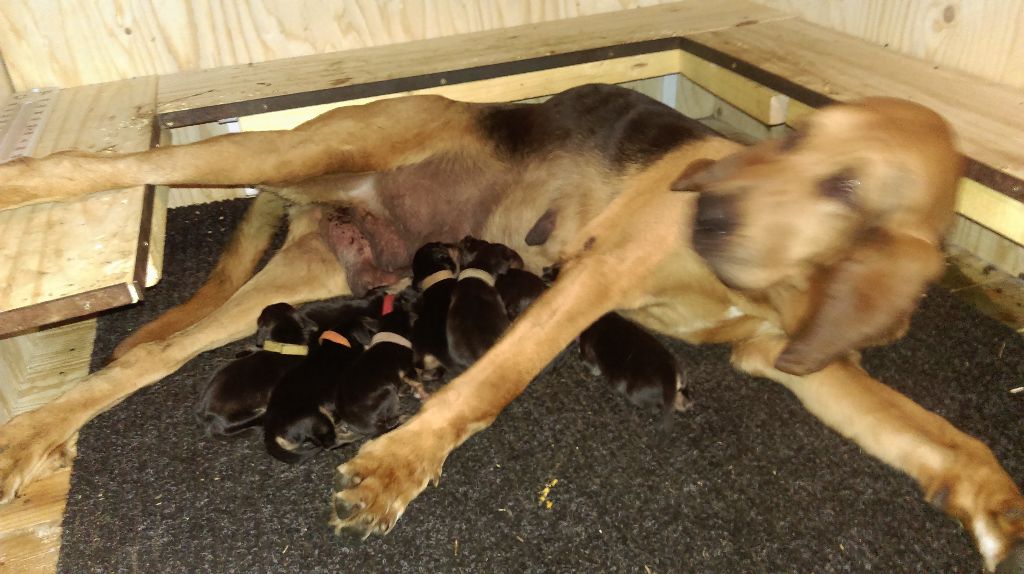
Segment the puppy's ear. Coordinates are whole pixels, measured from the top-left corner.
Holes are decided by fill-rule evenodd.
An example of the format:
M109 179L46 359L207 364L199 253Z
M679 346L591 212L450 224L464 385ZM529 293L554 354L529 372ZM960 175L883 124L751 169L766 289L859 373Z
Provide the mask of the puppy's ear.
M936 244L901 233L878 231L860 244L844 259L825 272L819 301L778 358L774 366L781 371L797 375L805 375L819 370L847 353L893 337L895 331L905 328L928 284L939 276L945 261Z

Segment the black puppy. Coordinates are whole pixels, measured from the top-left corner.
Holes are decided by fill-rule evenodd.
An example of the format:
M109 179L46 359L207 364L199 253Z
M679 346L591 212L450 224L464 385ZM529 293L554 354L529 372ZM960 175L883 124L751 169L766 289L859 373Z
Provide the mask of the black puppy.
M415 366L423 381L439 380L452 365L446 333L449 309L456 282L455 275L458 270L456 261L457 251L453 244L434 242L425 244L415 253L412 264L413 284L420 292L421 296L415 308L417 317L412 329L411 340L413 344Z
M411 386L419 399L426 399L426 394L421 384L415 380L412 344L409 339L413 320L409 310L416 296L416 290L410 287L396 296L387 294L382 301L380 318L377 322L378 330L371 339L365 351L345 370L342 383L336 389L334 409L338 431L347 435L371 438L389 431L400 423L399 402L399 392L403 384Z
M489 349L505 331L509 324L508 316L501 298L494 286L496 277L510 269L522 269L523 261L515 251L505 245L492 243L467 236L459 242L460 272L452 296L446 331L450 356L457 369L466 369Z
M535 274L523 269L510 269L496 278L495 286L504 304L509 319L513 320L523 313L533 301L537 299L548 286L543 279Z
M344 373L361 354L370 337L371 331L367 324L380 307L384 294L382 290L373 290L363 299L346 298L315 303L302 308L303 313L321 327L314 342L309 345L309 354L303 362L285 374L272 392L263 420L265 449L275 458L291 464L300 462L322 450L336 447L354 441L356 436L336 429L335 397L338 387L344 383Z
M579 347L584 361L596 375L603 374L613 388L622 393L635 405L663 413L666 426L670 422L672 412L688 410L692 405L683 375L673 354L649 332L614 312L605 315L582 333L579 338Z
M219 370L202 390L196 414L212 436L229 436L260 425L273 389L285 374L303 361L308 352L308 343L317 330L316 323L287 303L278 303L264 308L257 322L256 350L243 355Z

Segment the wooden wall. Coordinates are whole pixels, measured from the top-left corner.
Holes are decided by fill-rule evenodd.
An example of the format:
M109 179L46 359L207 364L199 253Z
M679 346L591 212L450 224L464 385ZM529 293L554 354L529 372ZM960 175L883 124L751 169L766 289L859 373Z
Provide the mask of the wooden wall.
M814 23L944 66L1017 87L1024 87L1024 0L754 0L762 4L797 15Z
M13 85L19 90L43 86L73 86L134 77L344 50L533 23L663 3L670 0L245 0L34 0L0 0L0 52L7 61Z

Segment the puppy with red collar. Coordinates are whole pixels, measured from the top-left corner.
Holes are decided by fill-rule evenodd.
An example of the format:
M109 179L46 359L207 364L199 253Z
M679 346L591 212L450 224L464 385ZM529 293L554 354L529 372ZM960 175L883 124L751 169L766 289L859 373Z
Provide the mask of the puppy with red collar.
M428 397L422 386L415 378L416 374L413 362L413 346L410 340L413 318L410 309L418 293L411 286L397 295L387 295L382 299L380 317L376 321L377 331L370 340L364 352L344 371L342 383L337 386L334 397L334 417L337 432L346 436L371 438L389 431L401 422L399 393L404 385L410 386L421 401Z
M458 271L456 246L448 243L432 242L424 245L415 253L412 264L413 284L421 294L415 306L416 320L413 325L411 338L414 352L414 364L423 382L440 380L453 364L448 348L447 331L448 316Z
M449 354L455 367L460 370L466 369L487 351L502 335L510 323L504 303L495 287L496 278L510 269L522 269L523 261L515 251L504 245L485 241L467 236L458 243L460 270L452 296L448 315L446 332Z
M588 328L578 338L580 351L584 362L595 375L603 375L612 387L623 394L636 406L662 413L664 424L669 424L673 412L687 410L692 406L684 376L674 355L656 338L641 327L615 313L608 313Z

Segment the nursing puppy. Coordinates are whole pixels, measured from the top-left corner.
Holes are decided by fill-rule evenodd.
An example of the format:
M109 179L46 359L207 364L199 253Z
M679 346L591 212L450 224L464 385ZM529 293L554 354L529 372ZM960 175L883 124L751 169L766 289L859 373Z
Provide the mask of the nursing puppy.
M547 287L547 283L539 276L523 269L510 269L496 278L495 287L505 306L509 321L513 320L525 311L533 301L539 297Z
M434 242L423 245L414 255L412 265L413 285L422 293L415 307L416 320L413 326L411 339L414 353L414 363L422 381L433 381L441 379L453 363L448 351L447 328L449 308L456 283L455 277L458 270L456 259L458 255L455 245L446 243Z
M608 313L585 330L579 337L579 346L583 360L596 375L603 375L612 387L623 394L636 406L663 414L663 421L666 425L670 422L672 412L688 410L692 405L686 386L684 377L674 356L665 346L646 330L615 313Z
M383 298L379 320L374 321L378 327L365 350L344 372L343 381L336 389L334 399L334 413L337 431L347 436L372 438L389 431L401 422L399 407L399 392L404 384L408 384L422 401L427 396L421 384L415 380L412 344L410 340L413 320L410 309L417 293L411 286L396 296L388 295Z
M362 299L344 298L313 303L302 308L304 315L320 326L315 341L309 345L309 354L300 364L285 374L271 394L264 420L264 442L267 452L279 460L291 464L303 461L321 450L333 448L355 440L355 436L336 428L335 397L338 387L344 383L344 372L358 357L369 340L371 331L368 324L379 308L384 297L383 290L375 290Z
M523 268L523 260L514 250L502 244L492 243L467 236L459 242L460 272L452 296L446 329L449 353L456 368L462 370L466 369L487 351L504 333L510 322L503 302L495 287L496 277L511 269Z
M287 372L300 364L308 354L308 343L318 329L316 323L287 303L276 303L265 308L257 320L256 350L241 356L219 370L203 389L196 411L197 418L205 425L208 433L214 436L230 436L260 425L273 389Z

